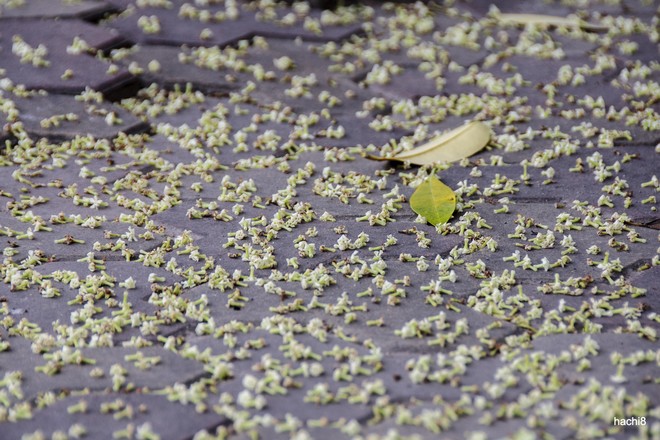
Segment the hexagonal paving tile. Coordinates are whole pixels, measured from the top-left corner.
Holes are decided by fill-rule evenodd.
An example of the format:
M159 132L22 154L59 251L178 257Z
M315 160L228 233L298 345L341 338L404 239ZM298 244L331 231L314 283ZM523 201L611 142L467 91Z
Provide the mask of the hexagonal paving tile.
M0 20L7 18L56 18L60 19L69 18L77 18L85 20L94 20L100 18L106 14L116 9L109 4L101 1L80 1L72 2L64 0L33 0L13 6L10 4L0 6Z
M110 98L120 96L126 88L135 82L133 77L124 70L119 69L115 72L108 72L109 65L85 53L74 54L68 47L73 45L76 38L83 39L92 50L107 50L122 44L125 40L116 32L105 29L77 20L53 21L45 21L33 19L6 19L1 21L0 36L0 57L3 61L5 76L15 83L24 85L28 89L41 89L56 93L75 94L82 92L87 87L103 92Z
M14 101L20 113L19 120L23 122L26 131L37 137L44 137L54 140L71 139L77 136L91 135L97 138L111 138L122 132L129 134L147 130L148 126L122 108L107 102L96 104L85 103L77 100L72 96L62 95L37 95L26 98L15 98Z

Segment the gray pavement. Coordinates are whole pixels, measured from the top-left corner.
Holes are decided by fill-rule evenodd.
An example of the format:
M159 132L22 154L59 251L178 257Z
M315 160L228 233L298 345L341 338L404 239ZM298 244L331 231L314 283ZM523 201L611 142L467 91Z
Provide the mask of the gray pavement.
M660 128L659 4L652 1L540 1L354 2L336 9L321 9L333 2L129 0L0 0L0 248L0 439L338 439L534 439L615 438L660 439L660 353L657 342L660 319L660 216L657 211ZM392 154L475 119L493 128L489 147L461 163L420 166L367 160L366 154ZM455 191L459 203L451 221L435 228L417 216L407 203L416 186L433 173ZM500 13L533 13L575 18L575 26L523 26L502 21Z

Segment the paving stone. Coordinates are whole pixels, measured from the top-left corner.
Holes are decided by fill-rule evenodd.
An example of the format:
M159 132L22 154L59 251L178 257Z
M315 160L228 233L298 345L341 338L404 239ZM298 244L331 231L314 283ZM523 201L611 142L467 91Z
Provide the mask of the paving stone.
M77 136L91 135L97 138L111 138L122 132L129 134L146 130L148 126L118 106L106 103L100 104L88 104L78 101L74 97L65 95L52 95L42 96L36 95L31 97L22 99L14 99L17 108L21 113L20 120L23 124L27 132L39 138L44 137L54 140L72 139ZM65 119L67 114L76 115L76 119L71 121L64 120L60 121L60 117ZM114 116L118 122L108 123L109 118Z
M300 38L307 41L340 41L346 39L355 34L362 33L362 23L358 20L351 23L343 24L335 24L323 25L321 21L320 32L318 32L305 28L299 20L295 27L290 27L277 22L271 22L259 23L257 30L254 31L255 35L259 35L267 37L282 38L287 39ZM320 11L312 10L308 16L314 20L321 20L321 15ZM280 19L284 19L284 15Z
M18 319L25 317L45 330L52 328L51 323L58 319L63 322L69 322L73 313L79 313L84 304L68 303L76 298L78 294L78 289L71 288L68 284L56 281L51 284L60 291L62 296L45 301L36 286L24 291L6 292L4 296L9 308ZM120 295L102 295L106 298L114 297L120 304L123 298L123 292L127 292L127 297L132 303L134 311L149 316L159 316L159 307L148 302L152 292L150 285L154 284L148 281L151 273L170 282L183 281L161 269L155 268L147 273L138 270L136 265L118 261L107 261L105 272L115 279L115 286L132 277L141 287L134 290L122 290ZM71 271L77 274L83 284L88 277L98 277L102 274L89 273L85 263L66 261L44 264L40 271L43 276L50 276L57 271ZM139 328L127 326L122 332L113 338L117 345L129 340L134 336L142 335ZM117 310L117 306L111 308L99 302L100 309L97 318L111 317L113 312ZM180 323L165 323L161 326L169 332L174 332L183 327ZM153 340L148 333L143 335ZM58 314L53 315L54 307Z
M302 402L305 394L320 380L327 384L330 391L334 394L347 383L332 379L332 373L339 363L328 353L335 347L347 348L357 353L364 353L365 349L354 343L347 343L329 333L327 341L321 342L304 334L299 341L316 354L323 356L318 361L326 371L316 381L309 377L296 376L297 386L292 388L284 395L264 393L267 404L266 409L254 411L263 415L270 414L280 420L291 414L303 421L325 417L331 420L354 417L366 418L372 409L362 404L351 404L343 399L343 404L332 404L328 405L314 404L303 405L299 411L293 412L287 402ZM223 392L236 396L243 388L242 383L246 383L246 377L260 379L264 377L262 362L269 358L293 368L292 360L279 353L286 345L281 337L269 333L262 329L253 329L244 334L236 333L236 346L243 346L248 339L265 341L265 348L252 350L252 359L235 360L234 377L223 382ZM209 351L213 353L232 352L217 339L206 336L190 336L189 343L201 352Z
M386 96L391 99L416 99L422 96L433 96L445 94L443 85L430 78L425 73L407 67L400 75L392 75L391 80L384 84L370 84L366 87L373 91ZM461 90L462 93L479 92L478 88L472 87L466 87ZM446 74L453 79L457 79L458 75L450 73Z
M0 395L0 437L19 438L40 428L47 439L77 421L87 427L90 438L105 438L130 424L143 431L149 426L163 438L190 439L203 430L232 438L379 438L414 435L420 438L645 438L649 434L632 427L613 427L610 410L621 403L620 416L645 415L651 425L657 398L657 228L655 168L658 141L652 92L657 54L651 30L657 5L591 3L548 5L540 1L515 4L495 2L502 11L579 16L612 24L607 33L583 35L552 28L536 31L486 18L491 2L463 0L452 5L364 3L374 11L350 5L350 22L314 36L303 29L303 15L334 21L336 12L293 6L239 2L240 19L221 22L180 19L181 1L168 10L146 1L108 0L117 10L132 9L97 26L66 19L72 34L40 36L28 43L47 42L50 61L75 68L83 58L103 66L100 79L111 62L134 73L139 90L122 89L129 98L111 105L107 95L98 106L117 111L128 126L89 125L87 105L57 93L29 98L3 80L0 101L1 139L0 174ZM388 153L396 144L415 144L474 119L490 123L495 137L489 147L458 164L418 166L367 160L363 154ZM459 204L448 224L436 227L421 220L408 204L417 185L432 174L457 192ZM99 57L64 55L75 33L72 24L98 34ZM66 343L63 354L77 350L96 364L66 364L53 377L38 371ZM39 132L41 118L71 110L82 122L53 133ZM55 280L65 270L89 282L102 275L115 282L83 296L79 286ZM604 62L612 65L576 84L560 84L561 71ZM100 413L100 405L121 398L134 408L132 419ZM60 212L76 217L106 216L96 228L50 220ZM384 225L363 221L397 195L401 198ZM159 17L162 33L144 35L136 22L141 15ZM12 18L0 18L3 41L25 29ZM112 368L118 363L126 369L126 385L113 391ZM116 27L135 47L109 52L120 41L107 32ZM7 78L17 82L11 53L0 62ZM125 306L131 319L120 329L108 329ZM33 419L6 423L29 403ZM396 64L402 71L378 81L378 69ZM543 87L554 82L557 92L551 107ZM302 119L319 116L304 134L297 129ZM603 110L593 109L586 96L603 97ZM85 259L91 251L104 267L91 269ZM183 6L220 11L229 3ZM15 122L14 105L20 107L27 134ZM294 83L315 76L305 95ZM50 32L66 20L36 22ZM159 362L141 369L138 352ZM40 405L48 391L59 397L48 408ZM296 25L282 28L275 21L296 16ZM278 220L300 220L272 234ZM74 413L80 398L90 404L85 414ZM561 49L551 57L533 43ZM288 71L275 65L286 56L293 61ZM313 218L300 218L305 203L315 212ZM62 296L48 299L48 281ZM148 132L116 134L142 125ZM626 31L623 19L633 19L637 28ZM42 280L22 291L23 279ZM85 243L57 243L68 235ZM117 247L125 245L134 254L127 259ZM572 228L560 222L568 214L575 219ZM214 30L205 41L199 37L204 27ZM605 137L628 131L610 145ZM627 40L638 44L636 52L626 51ZM342 100L331 106L325 91ZM340 124L344 136L327 135ZM15 371L23 370L17 394ZM41 344L49 353L34 353Z
M75 37L81 38L94 50L107 50L122 44L124 40L118 33L76 20L56 21L45 21L29 19L3 19L0 37L0 55L4 59L3 67L6 71L5 76L15 83L24 85L28 89L42 89L54 93L77 94L83 91L87 87L103 92L107 97L122 96L125 88L130 88L135 79L124 70L108 74L108 64L86 54L75 55L67 53L67 47L73 43ZM38 67L32 63L20 63L20 56L12 53L12 39L18 36L35 50L41 43L48 52L42 59L49 65ZM67 79L62 78L68 68L73 71L73 76Z
M268 130L274 131L281 139L275 154L281 155L286 141L290 140L296 144L319 145L326 147L350 147L373 144L380 146L409 133L409 129L396 127L390 131L377 131L369 127L370 117L356 117L356 110L350 107L359 102L359 98L343 98L344 104L328 111L329 116L320 116L319 121L309 129L305 138L292 132L291 125L300 115L306 113L303 108L315 105L317 99L311 98L302 101L281 96L285 101L270 98L262 101L262 105L246 104L241 106L250 113L231 113L221 116L231 105L226 98L219 99L207 98L203 103L185 108L177 112L163 111L159 114L149 115L154 124L170 125L176 127L184 125L197 127L201 130L205 130L200 121L205 114L217 113L212 121L217 124L229 123L234 130L246 129L246 143L253 147L260 134L253 132L249 127L255 120L252 115L259 114L259 131L264 132ZM242 153L233 153L234 144L222 146L219 150L221 155L229 154L230 158L221 160L227 164L234 158L249 157ZM328 133L329 128L337 128L343 126L344 134L341 138L331 137ZM253 93L260 98L268 92L270 83L264 83ZM280 122L271 121L272 110L283 112L285 116ZM186 153L184 149L174 148L172 154ZM334 87L336 91L344 90L340 84ZM150 144L158 148L161 140ZM285 90L286 86L280 86L279 91ZM322 155L314 154L313 160ZM197 87L204 88L198 82ZM319 110L315 109L317 115Z
M172 46L151 46L143 48L138 46L125 60L125 64L136 63L144 72L138 76L145 85L155 83L170 90L178 86L183 90L189 82L195 89L206 93L217 94L226 94L230 91L238 89L240 85L226 80L223 73L199 68L191 63L182 63L179 59L179 54L184 54L188 51ZM149 69L152 62L158 62L159 68L155 73Z
M175 382L184 383L199 376L203 371L203 366L193 360L183 358L161 347L147 347L138 349L131 347L87 347L80 350L85 359L94 363L79 365L64 365L58 374L50 376L34 369L44 365L47 361L32 351L30 342L21 338L10 338L11 352L2 354L4 360L2 373L18 370L23 372L22 390L26 397L33 399L42 393L50 391L57 393L64 389L73 392L88 389L95 392L108 393L113 391L113 383L110 371L111 367L116 364L123 366L126 371L126 381L121 390L129 393L132 388L144 392L160 390ZM148 369L139 369L130 358L139 352L146 358L159 358L158 363ZM95 377L90 373L95 368L103 371L103 376Z
M378 119L378 115L374 118L366 117L357 117L356 112L348 111L338 111L333 114L333 123L330 124L326 123L327 127L321 128L326 130L331 127L340 125L344 128L345 134L342 138L338 139L320 137L314 139L314 143L325 147L353 147L360 146L365 147L372 145L379 147L390 144L390 142L395 141L404 136L410 135L411 131L406 127L394 127L390 130L378 130L369 125L372 121Z
M580 11L589 10L577 4L573 5L567 5L563 4L549 10L541 3L532 3L525 5L511 3L504 0L498 0L490 2L479 0L466 0L458 2L458 6L462 9L464 8L479 14L486 14L493 4L503 13L529 13L564 16ZM620 13L620 7L617 5L603 5L602 11L607 14Z
M82 1L73 3L62 0L55 1L43 0L36 0L14 7L7 5L0 6L0 20L7 18L78 18L91 21L102 17L113 10L112 6L105 2L93 1Z
M179 14L180 8L165 9L156 7L137 8L117 19L106 23L136 43L164 45L216 46L224 46L236 43L241 40L249 39L256 35L271 37L292 39L299 37L311 41L341 40L361 30L361 25L358 21L347 25L336 25L322 26L319 33L308 30L304 27L300 18L296 18L296 23L291 26L286 26L279 23L284 15L267 20L257 18L256 14L239 3L239 15L235 18L227 18L218 22L213 20L206 22L193 19L180 18ZM145 32L138 23L141 16L157 16L161 29L157 32ZM212 18L216 13L225 14L225 8L213 5L207 9L199 8L197 9L209 11ZM320 11L312 10L309 16L318 21L320 15ZM202 38L203 29L209 29L210 33ZM185 26L180 25L185 22Z
M455 313L444 307L433 308L429 306L422 295L411 296L405 307L397 307L397 313L391 315L387 309L391 306L382 305L370 306L370 313L375 320L386 316L384 329L377 332L380 345L386 354L407 353L414 355L427 354L432 356L441 351L448 352L460 345L480 345L473 335L476 330L484 328L498 320L468 308L456 307L461 312ZM471 335L460 336L453 342L447 342L442 346L440 342L443 331L438 331L424 338L403 338L394 332L399 331L411 320L437 317L439 315L446 315L450 331L454 329L458 320L463 319L470 323ZM355 326L349 327L352 333L364 339L375 336L376 332L373 328L366 327L366 319ZM496 340L503 341L505 337L516 332L515 326L506 323L503 327L491 332L491 336ZM461 286L452 286L452 290L460 297ZM427 316L420 314L420 310L426 310ZM447 303L452 299L448 298Z
M8 439L21 439L24 433L39 431L48 436L57 431L68 432L72 425L79 423L85 428L86 435L92 438L103 438L114 432L125 431L130 424L133 430L149 423L151 431L165 438L178 439L191 438L197 431L204 427L212 428L220 425L227 424L227 420L210 412L200 414L195 411L193 406L183 406L169 401L163 396L144 394L106 393L108 394L94 393L89 395L69 396L38 412L32 422L22 421L5 425L3 434ZM113 417L113 412L102 413L103 405L111 405L117 402L122 402L121 408L125 410L129 405L135 415L130 419ZM75 413L70 414L67 409L81 401L86 401L88 410L86 414ZM169 423L174 419L178 420L176 424ZM114 413L121 413L120 409Z

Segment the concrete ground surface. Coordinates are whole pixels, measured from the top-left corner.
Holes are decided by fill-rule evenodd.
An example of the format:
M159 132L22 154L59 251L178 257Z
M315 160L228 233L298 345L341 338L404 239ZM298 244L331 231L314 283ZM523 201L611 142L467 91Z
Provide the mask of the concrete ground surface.
M659 181L660 125L659 3L633 0L354 2L328 10L324 1L279 3L269 0L0 0L0 248L0 439L339 439L491 439L660 438L660 353L657 342L660 319ZM368 159L367 155L392 155L475 119L492 128L490 145L467 160L422 166ZM457 209L447 224L432 226L410 209L410 194L431 174L456 192ZM508 13L552 15L563 19L512 17Z

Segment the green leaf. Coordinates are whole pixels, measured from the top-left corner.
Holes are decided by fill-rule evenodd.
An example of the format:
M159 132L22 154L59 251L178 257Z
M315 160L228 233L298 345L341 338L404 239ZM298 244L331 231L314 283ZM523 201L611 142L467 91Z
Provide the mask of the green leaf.
M586 22L574 16L565 17L536 14L503 13L499 15L500 21L507 23L521 24L524 25L531 24L547 26L579 27L588 31L605 31L608 29L601 25Z
M447 186L433 175L427 178L422 184L417 187L410 200L410 204L413 211L422 216L430 223L434 225L445 223L451 218L456 206L456 198L452 189Z
M411 150L403 152L391 157L366 156L375 160L388 160L405 161L419 165L425 165L437 162L454 162L470 156L476 153L486 146L490 139L491 135L491 130L486 124L477 121L473 121L455 129L437 136L424 144Z

